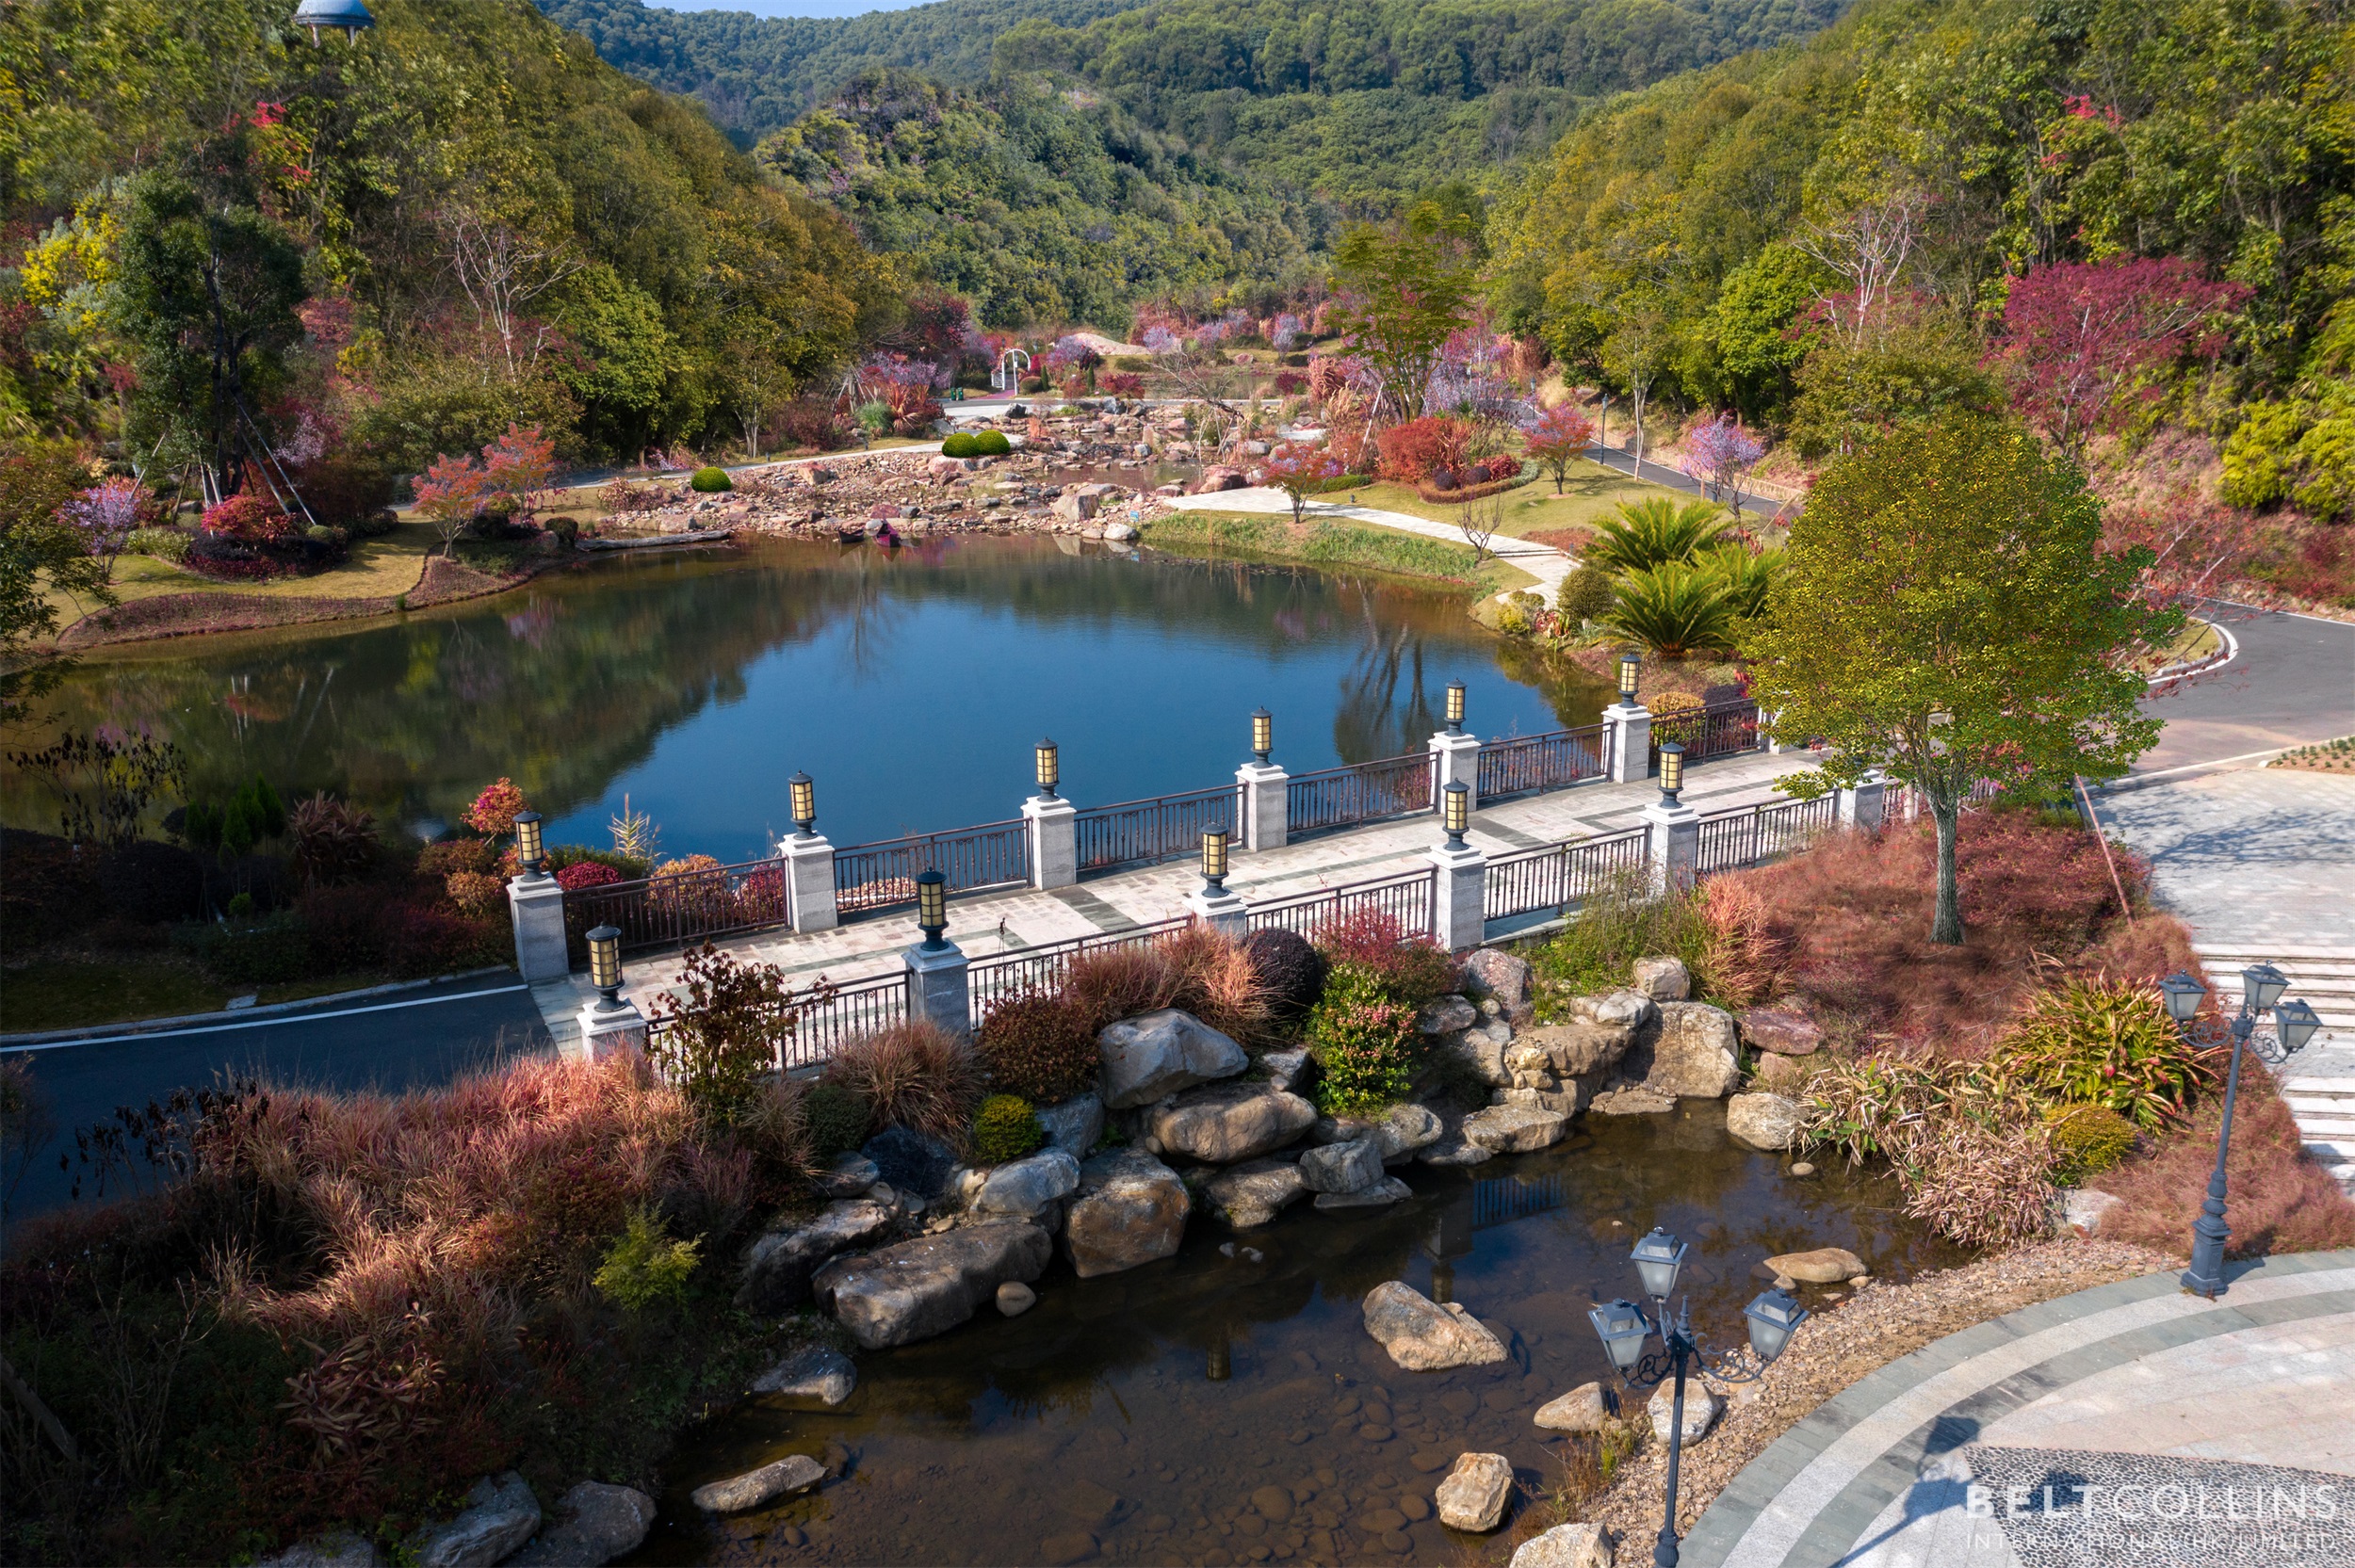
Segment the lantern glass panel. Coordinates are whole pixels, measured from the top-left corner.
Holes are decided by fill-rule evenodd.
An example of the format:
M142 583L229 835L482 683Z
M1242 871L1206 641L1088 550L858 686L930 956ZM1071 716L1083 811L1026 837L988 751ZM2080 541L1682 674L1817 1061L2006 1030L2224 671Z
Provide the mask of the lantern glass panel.
M1203 832L1201 838L1201 862L1202 873L1206 880L1214 882L1221 881L1228 872L1228 835L1221 829Z
M1622 1299L1590 1309L1589 1317L1615 1367L1623 1375L1632 1372L1642 1359L1645 1340L1649 1332L1649 1324L1639 1306Z
M1446 687L1445 709L1446 721L1452 726L1460 725L1464 719L1466 708L1466 688L1462 682L1453 682Z
M542 819L538 814L527 811L519 814L514 820L519 864L528 869L538 869L543 851Z
M586 937L589 951L592 985L598 990L609 990L618 987L621 978L619 955L620 930L607 924L591 930Z
M1661 770L1661 789L1671 796L1681 791L1684 761L1683 751L1680 743L1671 741L1662 746L1660 757Z
M2160 986L2170 1018L2179 1025L2190 1023L2196 1015L2202 999L2207 995L2207 987L2186 972L2180 970L2161 980Z
M1618 662L1617 688L1622 698L1632 700L1637 691L1637 680L1640 662L1638 655L1631 653L1623 655Z
M919 928L935 932L946 927L945 908L946 889L944 876L935 870L923 872L917 879Z
M2319 1029L2322 1022L2310 1004L2301 998L2280 1004L2275 1010L2276 1027L2279 1040L2285 1050L2294 1052L2303 1048Z
M2287 991L2290 981L2278 968L2269 964L2257 964L2243 970L2244 994L2249 1006L2260 1012L2271 1010Z
M1469 788L1459 781L1447 785L1444 791L1445 831L1452 834L1461 834L1467 831L1469 820Z
M1637 1244L1631 1256L1648 1294L1657 1299L1664 1299L1672 1293L1689 1248L1663 1229L1656 1228Z
M1252 750L1263 761L1272 750L1272 715L1268 710L1259 709L1252 716Z
M1751 1347L1762 1362L1771 1363L1782 1352L1794 1329L1809 1316L1786 1291L1772 1289L1760 1295L1745 1309L1748 1323Z
M788 780L792 819L805 831L815 818L814 799L814 781L804 773L798 771Z
M1050 795L1059 782L1059 748L1051 739L1043 739L1035 748L1037 784Z

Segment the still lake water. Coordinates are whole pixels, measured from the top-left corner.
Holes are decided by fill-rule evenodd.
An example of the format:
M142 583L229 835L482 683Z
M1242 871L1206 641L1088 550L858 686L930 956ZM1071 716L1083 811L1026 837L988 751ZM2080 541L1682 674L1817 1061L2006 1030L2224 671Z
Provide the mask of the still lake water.
M1467 682L1471 725L1486 736L1540 732L1594 720L1609 692L1582 674L1507 671L1528 656L1468 620L1461 596L1299 568L1122 552L1040 538L982 538L902 549L766 542L733 551L605 560L508 595L349 632L320 628L119 653L77 671L56 704L66 724L142 729L177 741L189 755L194 793L219 797L258 771L289 798L326 788L428 836L455 822L482 784L510 775L550 820L550 842L603 845L624 800L659 824L663 854L754 859L789 824L785 779L801 768L818 781L819 829L840 846L1006 819L1031 790L1031 746L1044 734L1061 743L1064 792L1086 806L1214 785L1248 756L1248 712L1263 704L1276 715L1276 759L1295 772L1418 751L1435 728L1449 679ZM9 777L9 822L54 829L47 801Z

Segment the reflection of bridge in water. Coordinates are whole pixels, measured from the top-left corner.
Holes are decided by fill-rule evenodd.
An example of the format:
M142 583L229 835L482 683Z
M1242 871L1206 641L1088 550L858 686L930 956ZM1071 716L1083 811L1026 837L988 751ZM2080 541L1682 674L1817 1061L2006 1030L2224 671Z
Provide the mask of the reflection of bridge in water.
M1423 1251L1434 1261L1433 1283L1434 1300L1444 1301L1453 1298L1453 1262L1473 1252L1473 1232L1517 1221L1565 1207L1568 1199L1561 1173L1535 1176L1512 1176L1475 1180L1470 1192L1447 1204L1421 1241Z

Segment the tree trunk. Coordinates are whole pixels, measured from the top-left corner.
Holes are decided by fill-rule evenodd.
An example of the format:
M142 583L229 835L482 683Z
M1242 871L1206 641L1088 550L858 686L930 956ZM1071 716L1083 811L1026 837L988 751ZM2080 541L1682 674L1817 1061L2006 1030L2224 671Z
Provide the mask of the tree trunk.
M1960 946L1965 939L1959 904L1956 852L1958 829L1959 801L1942 802L1934 798L1929 801L1937 833L1937 865L1935 911L1930 940L1935 945Z

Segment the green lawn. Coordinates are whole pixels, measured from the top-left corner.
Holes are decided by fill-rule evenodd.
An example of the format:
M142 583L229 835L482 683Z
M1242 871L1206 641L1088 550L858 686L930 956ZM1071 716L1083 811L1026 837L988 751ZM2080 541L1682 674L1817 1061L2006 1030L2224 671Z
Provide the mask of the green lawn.
M1371 571L1405 577L1444 580L1486 594L1533 584L1535 580L1517 568L1491 559L1475 565L1474 553L1469 546L1353 522L1311 521L1297 528L1282 514L1185 511L1167 513L1140 525L1146 543L1187 554L1218 554Z
M1618 504L1663 496L1681 502L1691 498L1661 485L1638 481L1599 464L1583 461L1573 466L1559 496L1550 477L1541 477L1499 497L1504 502L1502 531L1517 538L1592 525L1598 518L1614 514ZM1462 507L1425 502L1411 487L1378 481L1356 490L1330 493L1321 499L1402 512L1454 525L1462 515Z

